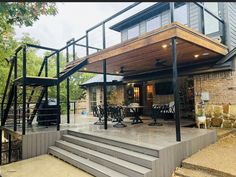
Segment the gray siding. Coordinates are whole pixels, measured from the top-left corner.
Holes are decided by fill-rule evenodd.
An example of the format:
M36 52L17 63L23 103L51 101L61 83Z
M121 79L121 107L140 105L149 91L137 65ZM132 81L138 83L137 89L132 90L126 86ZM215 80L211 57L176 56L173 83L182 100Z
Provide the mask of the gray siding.
M226 26L226 41L229 48L231 50L236 47L236 23L235 25L236 19L236 3L234 2L228 2L223 4L226 6L224 7Z
M193 3L189 3L189 27L190 27L198 31L202 30L200 28L200 9L197 5Z
M169 15L170 17L169 11L170 10L163 12L161 14L161 26L164 26L170 23L170 19Z
M146 21L142 21L144 22L141 22L139 26L140 30L140 35L144 34L146 31Z
M121 31L121 41L124 41L128 39L128 32L126 28L125 30Z

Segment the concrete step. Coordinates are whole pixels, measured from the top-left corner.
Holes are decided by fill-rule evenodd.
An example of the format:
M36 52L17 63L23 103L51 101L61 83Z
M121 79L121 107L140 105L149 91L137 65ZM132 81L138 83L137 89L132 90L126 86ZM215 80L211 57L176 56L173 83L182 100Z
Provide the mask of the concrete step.
M137 152L144 154L151 155L149 156L159 157L159 152L158 150L146 147L144 147L137 145L131 144L124 142L114 140L97 136L84 133L68 130L68 134L74 136L81 138L82 138L98 142L105 144L106 144L122 148Z
M51 154L67 162L72 165L81 169L97 177L127 177L127 176L118 172L103 166L97 163L93 162L88 159L83 158L72 153L54 146L51 146L49 149L49 154Z
M119 172L128 176L135 177L147 177L152 176L152 170L126 161L121 159L116 158L112 156L95 151L81 146L76 145L72 143L67 142L62 140L60 140L56 142L56 146L60 148L75 154L84 158L90 159L92 161L99 164L111 169Z
M203 166L194 164L184 161L182 163L182 167L186 169L196 170L200 170L206 173L210 173L209 174L222 177L222 176L225 177L227 176L228 177L234 176L232 174L226 173L222 171L215 169L210 168Z
M70 135L63 135L62 139L68 142L84 147L112 156L129 162L134 163L147 168L153 169L155 164L157 160L160 160L156 157L155 157L141 153L132 151L130 150L114 146L97 142L90 140Z
M177 176L184 177L219 177L217 176L216 176L213 174L207 172L201 171L203 170L198 170L183 168L179 168L175 171L175 175Z

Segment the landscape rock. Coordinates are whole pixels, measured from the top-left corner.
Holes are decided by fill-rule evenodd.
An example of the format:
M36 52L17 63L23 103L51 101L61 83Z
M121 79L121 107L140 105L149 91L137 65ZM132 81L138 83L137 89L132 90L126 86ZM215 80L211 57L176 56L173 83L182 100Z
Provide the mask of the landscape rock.
M225 120L223 123L223 128L232 128L232 122L229 120Z
M211 119L211 126L216 127L221 127L221 125L223 121L221 118L217 118L215 117Z

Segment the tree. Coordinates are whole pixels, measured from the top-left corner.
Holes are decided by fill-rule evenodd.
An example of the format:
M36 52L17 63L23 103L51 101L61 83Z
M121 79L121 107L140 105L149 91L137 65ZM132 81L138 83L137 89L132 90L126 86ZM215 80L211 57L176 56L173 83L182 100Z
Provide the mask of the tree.
M34 2L2 2L0 5L0 48L6 51L9 50L13 49L11 48L16 46L12 45L14 33L14 25L22 26L23 25L28 26L32 26L35 21L39 19L39 16L44 15L56 15L57 13L56 3ZM3 56L1 55L0 55L1 58Z
M1 97L3 92L3 91L6 81L8 73L10 67L9 60L10 56L14 54L14 51L17 46L21 43L34 42L39 43L35 41L32 41L30 37L29 36L25 38L22 38L20 42L17 42L14 38L14 25L22 26L23 25L27 26L31 26L35 21L39 19L39 16L44 15L56 15L57 13L56 3L32 2L33 3L25 2L1 2L0 5L0 79L1 77L0 84L1 84L0 91Z

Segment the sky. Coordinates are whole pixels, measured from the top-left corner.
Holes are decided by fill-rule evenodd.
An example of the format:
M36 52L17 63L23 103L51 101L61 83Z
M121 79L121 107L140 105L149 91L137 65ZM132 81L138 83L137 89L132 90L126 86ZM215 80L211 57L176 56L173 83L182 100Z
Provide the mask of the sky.
M41 45L55 48L59 48L63 47L68 40L74 37L77 39L85 34L85 30L93 26L112 15L118 11L133 3L123 3L119 2L113 3L88 3L78 2L76 3L68 2L66 3L57 3L58 10L58 14L55 16L40 16L39 20L34 23L32 27L15 27L15 34L16 32L15 38L20 39L23 35L23 33L29 33L34 39L39 40Z

